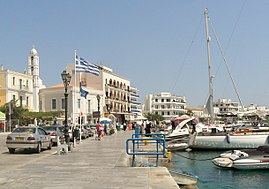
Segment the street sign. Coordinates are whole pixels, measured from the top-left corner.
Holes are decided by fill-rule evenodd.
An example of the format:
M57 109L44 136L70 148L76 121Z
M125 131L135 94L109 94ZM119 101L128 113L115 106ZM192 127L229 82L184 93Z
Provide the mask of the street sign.
M100 112L98 111L94 111L93 113L93 117L96 118L100 117Z

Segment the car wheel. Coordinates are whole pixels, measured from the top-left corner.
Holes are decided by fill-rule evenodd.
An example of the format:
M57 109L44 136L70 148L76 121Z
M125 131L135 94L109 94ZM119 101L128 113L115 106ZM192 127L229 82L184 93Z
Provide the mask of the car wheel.
M48 150L51 150L52 149L52 145L53 143L51 140L49 143Z
M10 154L14 154L15 153L15 149L13 148L9 148L9 152Z
M38 143L38 145L36 149L36 152L39 153L41 152L42 148L41 143Z

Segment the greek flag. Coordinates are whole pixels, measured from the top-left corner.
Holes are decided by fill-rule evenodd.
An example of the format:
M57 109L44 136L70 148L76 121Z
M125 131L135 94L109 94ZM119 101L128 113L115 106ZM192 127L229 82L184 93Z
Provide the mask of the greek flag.
M81 96L85 98L86 99L89 92L83 89L82 86L81 81L80 84L80 92Z
M99 76L100 73L99 66L98 66L87 61L80 57L76 56L76 61L75 59L76 65L75 64L76 68L76 72L84 72L93 74L97 76Z

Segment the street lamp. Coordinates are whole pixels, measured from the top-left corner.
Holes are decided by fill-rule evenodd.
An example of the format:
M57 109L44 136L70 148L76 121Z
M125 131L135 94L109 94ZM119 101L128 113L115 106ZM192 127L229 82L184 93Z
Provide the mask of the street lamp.
M70 83L71 79L71 75L64 70L61 74L62 80L64 85L65 91L64 95L65 97L65 101L64 99L65 105L65 128L64 132L65 136L65 140L66 144L69 144L68 126L68 120L67 116L68 108L68 94L67 92L68 86Z
M97 95L98 109L98 123L100 120L100 95L98 93Z

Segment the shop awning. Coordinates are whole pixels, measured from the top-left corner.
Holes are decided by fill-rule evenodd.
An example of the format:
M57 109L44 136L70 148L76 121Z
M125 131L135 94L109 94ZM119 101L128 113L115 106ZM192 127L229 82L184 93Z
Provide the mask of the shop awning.
M5 121L6 119L6 117L4 113L0 111L0 121Z

